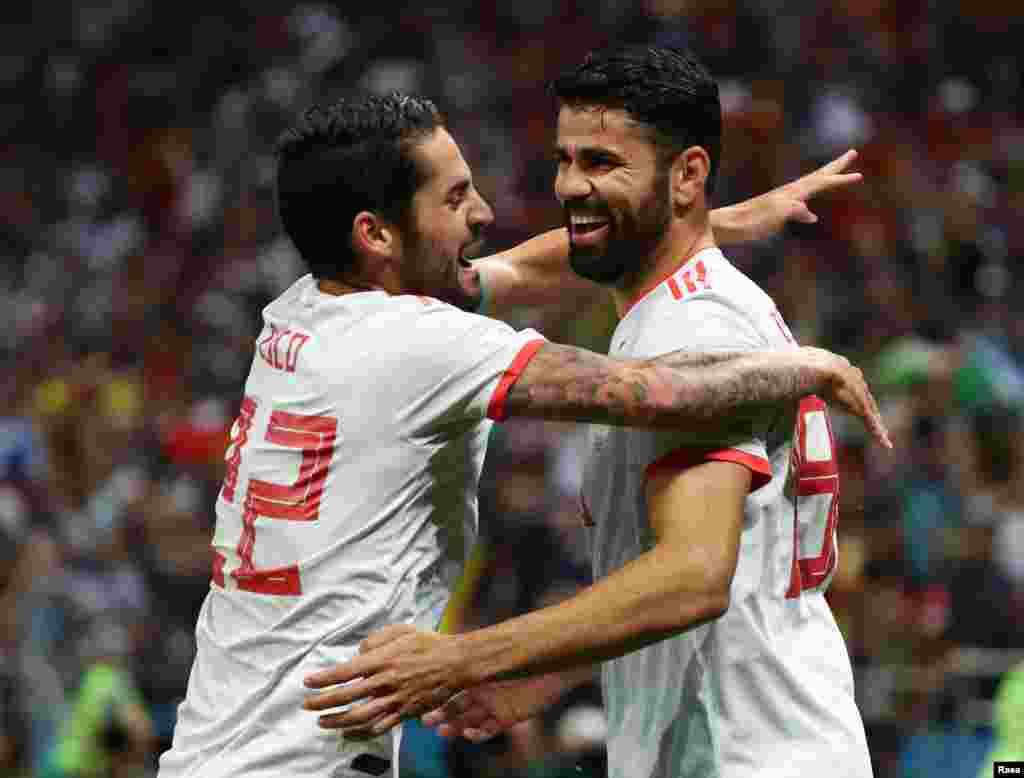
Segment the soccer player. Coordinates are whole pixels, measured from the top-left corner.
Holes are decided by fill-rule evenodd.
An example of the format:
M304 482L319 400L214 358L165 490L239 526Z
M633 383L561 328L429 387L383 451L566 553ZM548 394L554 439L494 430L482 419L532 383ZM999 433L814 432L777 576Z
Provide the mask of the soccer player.
M836 565L838 473L832 430L824 401L811 396L788 405L736 412L719 428L646 430L594 425L584 475L582 507L592 538L594 584L564 602L476 631L447 637L397 624L370 636L353 662L307 679L314 689L344 683L309 698L307 707L319 711L357 703L322 716L321 725L349 732L378 732L439 705L425 720L451 731L483 736L535 713L592 663L602 662L602 686L607 710L609 775L613 778L828 775L867 778L872 770L846 649L824 595ZM717 87L706 69L685 49L630 47L598 51L553 84L559 99L556 194L563 205L571 238L571 265L576 272L610 288L620 317L610 352L617 359L648 359L677 350L795 349L792 336L771 299L727 260L715 243L708 206L720 155L720 111Z
M813 349L743 355L670 354L656 360L616 359L549 342L532 330L521 331L453 306L474 304L465 259L493 214L473 185L472 174L432 102L396 95L361 98L312 109L281 139L277 183L281 222L312 271L268 305L226 457L226 475L216 506L213 581L197 622L197 653L170 750L161 757L159 778L279 778L286 775L340 778L385 772L394 752L391 736L357 740L321 727L303 707L305 675L350 660L373 630L396 622L434 629L477 529L476 492L490 421L516 416L694 429L712 428L718 418L822 390L842 400L882 438L885 430L861 373L841 357Z

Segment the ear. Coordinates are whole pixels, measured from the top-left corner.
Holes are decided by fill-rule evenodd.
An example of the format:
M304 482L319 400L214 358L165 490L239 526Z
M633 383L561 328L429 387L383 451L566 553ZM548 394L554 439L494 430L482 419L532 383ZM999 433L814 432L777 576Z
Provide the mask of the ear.
M354 218L352 223L351 240L355 254L367 262L375 265L381 262L389 262L400 256L402 249L401 236L396 226L376 213L361 210Z
M670 174L672 201L676 207L688 209L699 203L704 203L706 195L705 185L710 171L710 158L706 150L699 146L691 146L676 155L671 165Z

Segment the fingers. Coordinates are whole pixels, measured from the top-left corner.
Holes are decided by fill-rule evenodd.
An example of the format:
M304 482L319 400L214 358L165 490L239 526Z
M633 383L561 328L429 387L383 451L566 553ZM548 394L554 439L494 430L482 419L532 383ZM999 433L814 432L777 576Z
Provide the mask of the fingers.
M340 730L346 738L356 740L376 737L396 726L402 721L415 715L405 710L409 705L404 705L401 695L397 694L386 697L372 699L342 711L325 714L318 717L317 722L322 729Z
M380 736L401 723L407 717L394 713L385 715L373 721L357 725L343 725L328 717L321 717L318 723L322 728L340 730L344 737L349 740L364 740Z
M377 669L367 657L357 657L350 661L322 671L308 675L303 679L306 687L316 689L347 683L362 676L370 674Z
M827 175L839 174L855 161L859 155L858 151L854 149L850 149L838 157L825 164L815 172Z
M893 445L881 415L869 391L870 405L862 416L869 431L873 438L882 446L887 449L892 449Z
M818 169L794 182L794 195L800 199L807 199L819 193L847 186L861 181L863 177L861 173L857 172L848 173L844 171L858 158L858 152L851 149Z
M476 743L482 742L490 739L497 735L501 730L497 724L491 724L486 727L461 729L453 725L447 724L443 724L437 727L436 732L443 738L462 737Z
M416 627L406 624L392 624L375 631L366 638L360 645L360 653L367 653L396 640L404 636L418 631Z
M360 644L360 654L350 660L323 671L317 672L305 677L304 682L308 688L322 688L347 683L361 677L369 677L386 669L386 663L395 652L388 650L387 646L415 629L406 625L395 625L378 630Z
M842 390L837 393L837 399L852 413L860 417L871 435L880 445L891 450L893 446L879 409L877 402L867 384L860 369L848 365L844 372L844 385Z
M430 727L442 723L461 729L478 727L486 721L490 715L485 707L474 703L466 692L462 692L451 697L440 707L428 712L423 717L423 723Z
M351 682L325 692L309 696L303 702L303 706L306 710L315 711L344 706L371 696L379 696L380 692L389 690L389 684L379 676L375 676L357 681ZM308 678L305 685L310 686Z
M388 697L375 698L342 711L325 714L318 717L318 723L321 728L360 731L366 731L372 734L371 725L384 717L392 715L395 711L398 701L393 695Z
M473 742L478 743L491 739L501 731L499 726L495 723L481 728L468 728L463 731L463 737Z
M366 638L360 645L360 655L335 667L309 675L303 681L308 688L321 688L345 683L364 676L369 676L381 670L386 656L379 650L410 633L418 632L416 628L406 624L394 624L378 630Z
M864 409L862 414L869 431L879 444L888 449L893 447L876 400L863 377L862 371L858 368L852 368L856 371L858 382L858 389L862 395L862 404Z
M502 730L502 726L485 706L476 704L469 694L463 692L449 699L444 705L425 714L421 720L427 726L435 728L439 735L447 738L459 736L475 742L481 742L492 738Z

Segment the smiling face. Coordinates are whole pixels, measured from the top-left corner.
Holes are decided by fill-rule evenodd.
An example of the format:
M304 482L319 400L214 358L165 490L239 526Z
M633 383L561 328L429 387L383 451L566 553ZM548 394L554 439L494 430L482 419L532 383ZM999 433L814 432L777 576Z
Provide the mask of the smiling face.
M659 161L657 151L645 128L630 119L625 110L592 106L563 105L559 113L556 146L558 169L555 185L556 194L563 208L570 237L570 264L577 274L601 284L617 284L643 271L642 264L666 235L672 213L668 170Z
M471 171L455 141L445 129L439 128L428 139L418 143L413 153L423 175L424 182L413 196L408 228L403 237L403 251L401 272L403 289L408 293L428 295L463 308L473 307L460 280L467 265L467 255L479 249L483 231L494 219L493 211L473 185Z

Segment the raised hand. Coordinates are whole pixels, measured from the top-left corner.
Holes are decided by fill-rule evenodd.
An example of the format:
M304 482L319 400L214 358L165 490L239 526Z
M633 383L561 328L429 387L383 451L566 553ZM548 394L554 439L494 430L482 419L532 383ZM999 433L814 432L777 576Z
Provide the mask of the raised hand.
M849 186L862 180L862 173L846 171L858 157L857 150L849 150L844 154L806 175L744 202L712 211L712 224L716 239L723 244L738 243L759 240L778 234L787 222L816 223L818 219L806 202L815 196L828 191Z

